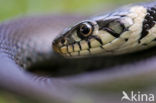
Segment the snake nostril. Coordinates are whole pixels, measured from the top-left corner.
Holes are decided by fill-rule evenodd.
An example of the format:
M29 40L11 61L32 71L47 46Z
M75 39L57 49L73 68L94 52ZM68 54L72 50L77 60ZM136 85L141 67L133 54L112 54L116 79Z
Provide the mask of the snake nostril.
M61 43L63 44L67 41L64 39L65 38L61 39Z

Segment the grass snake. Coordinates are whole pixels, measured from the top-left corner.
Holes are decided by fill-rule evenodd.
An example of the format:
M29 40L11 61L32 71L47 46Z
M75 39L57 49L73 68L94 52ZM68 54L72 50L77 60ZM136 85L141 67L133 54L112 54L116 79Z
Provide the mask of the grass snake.
M156 19L156 2L146 3L126 6L109 13L108 13L88 19L84 17L76 15L56 16L26 17L1 23L0 28L0 87L13 92L41 102L53 102L90 103L103 103L104 101L108 103L116 102L120 102L121 94L123 90L141 90L145 92L150 92L155 93L155 78L156 66L155 47L156 40L155 35L156 29L155 25ZM60 31L69 25L84 19L85 20L67 29L60 33ZM62 57L58 54L64 55ZM59 33L62 34L58 36Z

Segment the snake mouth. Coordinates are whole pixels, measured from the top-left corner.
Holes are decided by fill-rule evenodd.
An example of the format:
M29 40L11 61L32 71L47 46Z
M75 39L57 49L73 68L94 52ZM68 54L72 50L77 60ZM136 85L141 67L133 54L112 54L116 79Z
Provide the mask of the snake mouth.
M103 44L101 39L99 39L94 36L95 37L90 38L86 40L80 40L82 41L68 43L65 45L58 45L60 44L59 40L54 41L53 43L53 47L54 51L60 54L65 57L75 57L73 58L85 57L93 55L98 55L104 52L105 51L103 47L104 44Z
M78 58L85 57L89 56L98 55L104 52L105 51L103 47L102 46L102 45L97 46L93 47L89 48L91 47L84 46L86 44L82 44L82 47L80 43L76 43L74 44L63 46L61 47L56 49L55 47L55 51L63 56L69 58L67 57Z

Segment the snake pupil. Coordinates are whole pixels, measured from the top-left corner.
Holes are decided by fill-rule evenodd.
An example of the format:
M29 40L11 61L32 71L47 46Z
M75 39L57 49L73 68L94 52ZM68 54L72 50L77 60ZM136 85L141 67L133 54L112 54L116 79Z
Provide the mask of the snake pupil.
M90 28L86 27L88 26L83 26L80 30L81 33L84 34L84 35L89 33L90 32Z
M87 37L92 34L93 30L93 26L89 23L84 23L80 25L78 31L77 32L79 37L82 38L82 39Z

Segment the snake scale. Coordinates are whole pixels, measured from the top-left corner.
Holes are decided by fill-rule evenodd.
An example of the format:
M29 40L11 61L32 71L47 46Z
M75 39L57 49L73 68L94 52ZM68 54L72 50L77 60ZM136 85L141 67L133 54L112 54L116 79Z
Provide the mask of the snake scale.
M37 101L50 103L54 102L73 103L113 103L120 102L121 94L122 90L136 90L141 89L145 92L150 92L155 93L155 82L156 64L155 49L156 37L155 35L156 29L155 25L156 21L156 1L151 3L146 3L123 7L112 12L88 19L66 29L58 36L61 30L71 24L73 24L85 18L77 15L59 16L30 17L4 22L0 24L0 87L14 93L19 94ZM47 70L58 74L59 77L51 76L42 76L27 71L27 69L33 72L36 68L42 71ZM82 57L77 59L73 57ZM64 57L60 56L59 54L63 55ZM86 57L88 58L81 58Z

